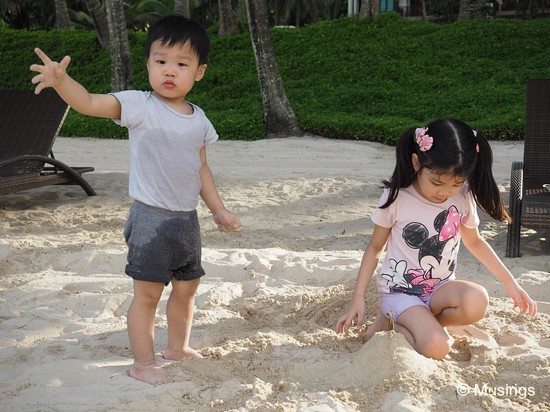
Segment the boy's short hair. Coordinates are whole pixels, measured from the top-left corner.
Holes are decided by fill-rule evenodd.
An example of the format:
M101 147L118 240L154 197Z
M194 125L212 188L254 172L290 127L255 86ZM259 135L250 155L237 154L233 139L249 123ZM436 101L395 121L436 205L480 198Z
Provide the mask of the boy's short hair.
M160 18L150 27L148 31L145 49L145 58L149 58L151 46L154 41L159 40L163 46L173 46L178 44L182 45L189 41L191 49L197 53L200 65L207 63L209 47L210 42L206 30L197 22L180 15L175 14Z

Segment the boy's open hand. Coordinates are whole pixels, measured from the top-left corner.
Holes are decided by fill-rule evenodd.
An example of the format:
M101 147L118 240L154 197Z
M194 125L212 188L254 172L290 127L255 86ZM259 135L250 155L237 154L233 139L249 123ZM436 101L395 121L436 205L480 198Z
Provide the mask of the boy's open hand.
M37 85L35 89L35 94L39 94L44 89L48 87L54 87L60 83L65 75L70 62L70 56L65 56L59 63L51 60L43 51L38 48L35 48L35 52L42 61L44 65L34 64L30 66L30 70L40 73L32 78L32 83Z
M215 213L213 217L215 222L218 226L218 230L222 232L230 232L234 231L240 227L241 223L238 217L233 213L226 209L224 209Z

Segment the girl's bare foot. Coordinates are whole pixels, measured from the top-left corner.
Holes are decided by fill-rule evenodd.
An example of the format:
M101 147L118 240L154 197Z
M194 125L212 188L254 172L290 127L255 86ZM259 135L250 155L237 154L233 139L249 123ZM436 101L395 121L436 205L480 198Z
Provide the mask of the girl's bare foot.
M158 385L167 383L172 382L167 372L156 364L146 365L141 366L134 364L128 371L129 376L141 381L148 383L152 385Z
M162 357L167 360L172 360L177 361L181 360L185 358L203 358L203 355L197 351L189 347L182 350L176 351L169 349L167 349L162 353Z
M372 324L371 323L363 334L363 338L364 342L368 341L376 333L382 331L388 331L392 329L390 320L383 315L383 314L379 312L376 317Z

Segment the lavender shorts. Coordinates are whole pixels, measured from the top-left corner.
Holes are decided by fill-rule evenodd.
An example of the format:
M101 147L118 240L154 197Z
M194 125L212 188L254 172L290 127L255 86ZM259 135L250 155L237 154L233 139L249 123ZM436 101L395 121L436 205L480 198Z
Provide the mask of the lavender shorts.
M389 319L396 321L399 316L408 309L414 306L422 306L430 310L430 302L434 292L448 282L443 282L436 286L430 294L426 296L411 295L403 293L379 293L379 306L382 313Z

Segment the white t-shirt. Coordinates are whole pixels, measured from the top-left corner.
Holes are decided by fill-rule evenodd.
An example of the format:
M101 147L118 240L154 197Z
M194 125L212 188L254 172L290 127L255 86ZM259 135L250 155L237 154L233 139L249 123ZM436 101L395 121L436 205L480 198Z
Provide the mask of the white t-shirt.
M433 203L422 197L412 185L406 188L401 188L396 199L389 207L381 209L389 194L389 188L385 189L375 210L371 216L373 223L391 230L386 249L386 255L377 277L377 288L380 293L404 293L413 295L426 296L432 292L435 287L449 280L454 279L461 237L460 233L461 223L468 227L476 227L480 224L476 204L472 194L465 183L460 192L442 203Z
M193 211L198 203L201 184L199 172L200 168L200 151L202 147L214 143L218 138L216 131L204 113L199 107L192 105L194 110L193 115L185 115L175 111L150 92L128 90L112 94L121 102L121 119L114 119L115 123L127 128L129 132L130 161L129 190L129 197L149 205L173 211Z

